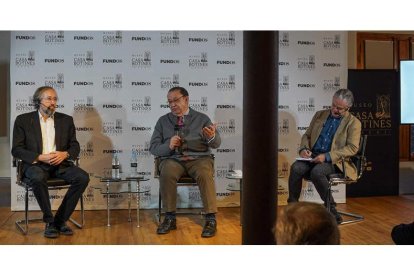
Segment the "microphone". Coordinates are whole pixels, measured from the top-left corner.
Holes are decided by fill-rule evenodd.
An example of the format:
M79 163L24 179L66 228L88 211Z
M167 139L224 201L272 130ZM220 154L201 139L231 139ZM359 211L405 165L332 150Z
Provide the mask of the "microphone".
M180 133L180 127L177 123L174 127L174 134L177 136L181 136L179 135ZM177 154L181 153L181 147L176 147L175 149L175 153Z

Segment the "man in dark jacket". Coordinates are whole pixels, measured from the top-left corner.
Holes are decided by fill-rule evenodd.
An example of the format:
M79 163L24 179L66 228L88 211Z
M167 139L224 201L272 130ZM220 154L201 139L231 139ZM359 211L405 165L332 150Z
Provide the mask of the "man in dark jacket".
M23 160L23 173L29 184L32 187L34 195L43 213L43 220L46 224L44 236L48 238L57 238L59 234L68 235L72 235L74 231L65 224L74 210L79 199L89 183L89 177L87 173L78 167L74 165L73 161L78 157L80 151L80 147L76 137L76 131L72 117L62 113L55 112L58 98L56 92L52 87L46 86L42 86L37 89L33 96L33 101L37 111L22 114L17 117L14 124L13 135L12 155L17 158ZM53 177L60 178L71 184L55 215L53 217L47 183L47 179Z

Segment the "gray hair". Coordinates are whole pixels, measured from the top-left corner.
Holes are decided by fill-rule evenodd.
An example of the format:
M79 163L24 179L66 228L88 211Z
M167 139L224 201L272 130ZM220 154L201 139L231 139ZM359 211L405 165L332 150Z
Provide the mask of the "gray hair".
M34 94L32 98L34 106L35 104L35 109L39 109L42 98L43 93L47 90L56 90L53 87L49 86L42 86L38 88L37 87L36 92L35 90Z
M338 98L347 102L348 107L352 107L352 106L354 102L354 97L352 91L351 91L348 89L338 89L333 96L333 98Z

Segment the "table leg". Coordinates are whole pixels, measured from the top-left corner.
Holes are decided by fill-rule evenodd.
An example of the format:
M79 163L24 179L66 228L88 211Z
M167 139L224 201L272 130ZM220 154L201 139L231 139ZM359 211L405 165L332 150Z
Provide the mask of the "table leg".
M132 221L131 216L131 196L132 198L131 191L131 181L128 181L128 222L131 222Z
M107 225L108 227L112 226L110 224L110 215L109 200L110 196L109 191L109 183L108 181L106 185L107 197Z
M139 229L140 225L140 196L140 182L138 179L136 182L137 188L137 192L136 196L137 200L137 226Z

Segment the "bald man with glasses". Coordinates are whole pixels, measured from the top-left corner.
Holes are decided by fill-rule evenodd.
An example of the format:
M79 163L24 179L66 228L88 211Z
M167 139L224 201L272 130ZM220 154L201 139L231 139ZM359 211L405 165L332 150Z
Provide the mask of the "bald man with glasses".
M358 152L361 133L361 122L354 116L349 111L353 104L354 100L353 93L347 89L340 89L334 93L330 110L326 110L318 111L312 119L310 125L302 137L300 146L298 152L300 157L310 160L304 161L296 161L292 164L289 177L289 192L288 203L298 202L302 187L302 179L305 177L311 180L325 205L335 217L338 224L342 223L342 217L338 214L334 200L328 189L329 188L328 175L339 172L342 168L341 162L342 157L346 158L354 155ZM346 175L352 179L357 179L357 171L355 166L349 159L345 159ZM329 197L330 206L326 206L328 197Z

